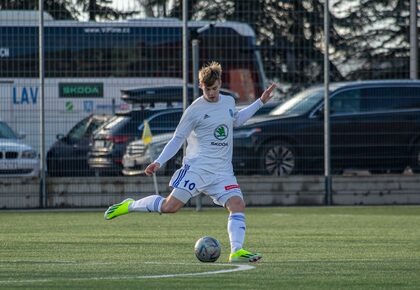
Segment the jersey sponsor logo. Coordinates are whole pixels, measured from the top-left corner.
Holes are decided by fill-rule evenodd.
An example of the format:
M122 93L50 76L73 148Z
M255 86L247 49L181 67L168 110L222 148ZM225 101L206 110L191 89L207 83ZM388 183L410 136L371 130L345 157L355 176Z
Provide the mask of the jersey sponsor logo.
M227 190L238 189L241 187L237 184L233 184L235 185L228 185L224 187L226 191Z
M215 138L219 140L223 140L227 138L228 136L228 127L224 124L218 126L217 127L214 132L214 134Z
M216 146L222 146L223 147L228 146L228 143L226 142L211 142L211 145Z

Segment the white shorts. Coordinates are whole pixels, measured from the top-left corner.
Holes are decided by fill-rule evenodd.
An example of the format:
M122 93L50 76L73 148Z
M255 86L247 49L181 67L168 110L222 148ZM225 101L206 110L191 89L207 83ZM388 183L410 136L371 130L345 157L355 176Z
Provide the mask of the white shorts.
M242 193L235 176L233 175L203 174L198 174L191 169L189 165L185 164L184 166L176 171L170 180L169 185L174 188L183 190L176 190L171 193L176 198L184 203L187 203L189 199L200 194L201 192L212 198L213 202L216 204L224 207L226 202L233 196L237 196L243 199Z

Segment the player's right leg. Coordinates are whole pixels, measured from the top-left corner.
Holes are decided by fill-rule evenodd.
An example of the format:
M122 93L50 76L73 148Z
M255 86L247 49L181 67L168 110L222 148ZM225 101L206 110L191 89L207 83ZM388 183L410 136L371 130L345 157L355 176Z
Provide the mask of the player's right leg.
M187 165L176 171L171 179L170 184L174 189L170 195L166 198L164 198L159 195L151 195L138 200L128 199L125 200L120 203L110 206L104 215L105 220L109 220L131 212L147 212L170 213L174 213L184 206L185 204L193 195L190 191L194 192L198 190L195 187L195 182L192 187L189 182L182 181L186 176L188 181L194 179L187 174L189 167ZM185 190L181 187L185 187Z
M161 212L161 207L163 202L166 199L159 195L151 195L144 198L136 200L129 198L117 204L110 206L106 211L104 215L105 220L109 220L115 218L119 216L127 214L134 211L145 212Z

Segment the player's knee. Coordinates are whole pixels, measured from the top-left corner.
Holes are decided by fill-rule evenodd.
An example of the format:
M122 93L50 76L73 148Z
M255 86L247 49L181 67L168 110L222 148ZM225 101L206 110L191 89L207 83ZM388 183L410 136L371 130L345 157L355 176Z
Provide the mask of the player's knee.
M231 212L244 212L245 208L245 203L243 199L239 197L235 196L231 198L230 198L226 204L227 209Z
M179 205L169 202L168 203L166 199L165 201L161 207L161 213L175 213L180 209Z

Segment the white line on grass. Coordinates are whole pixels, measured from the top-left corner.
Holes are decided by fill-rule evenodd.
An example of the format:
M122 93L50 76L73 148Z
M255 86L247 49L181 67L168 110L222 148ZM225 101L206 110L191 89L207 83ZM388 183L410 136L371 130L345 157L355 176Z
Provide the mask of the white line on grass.
M126 276L115 276L97 277L75 278L66 278L44 279L18 280L0 280L0 284L34 283L50 282L59 281L76 281L109 280L134 279L146 279L169 278L179 277L198 276L213 275L227 273L250 270L255 268L255 266L240 264L236 264L217 263L213 264L207 264L205 265L218 266L224 266L235 267L232 269L228 269L212 271L189 273L165 274L160 275ZM192 265L197 266L197 263L169 263L149 262L145 262L145 264L177 265Z

